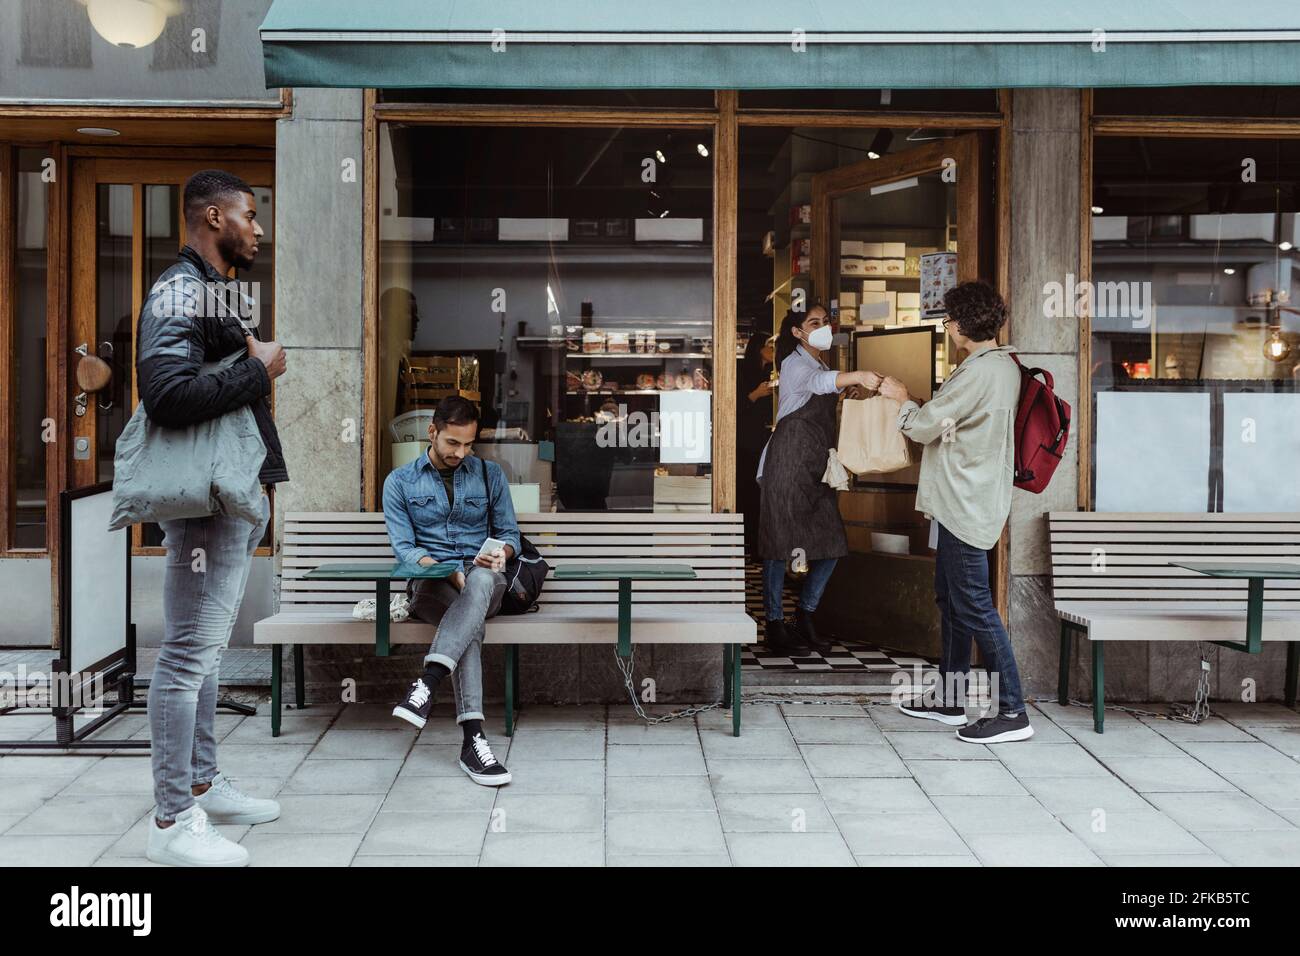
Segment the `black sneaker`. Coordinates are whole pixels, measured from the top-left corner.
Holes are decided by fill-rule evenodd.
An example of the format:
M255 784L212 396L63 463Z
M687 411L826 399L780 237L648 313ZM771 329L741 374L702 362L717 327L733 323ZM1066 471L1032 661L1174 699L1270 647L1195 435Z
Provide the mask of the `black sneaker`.
M392 715L408 722L419 728L424 728L431 713L434 702L434 697L431 687L422 679L417 679L413 684L405 699L394 707Z
M966 713L964 708L943 706L934 701L927 701L926 694L902 701L898 705L901 712L914 717L935 720L952 726L964 726L966 722Z
M973 743L988 744L1026 740L1033 736L1034 731L1029 722L1026 711L1014 716L996 715L979 719L957 731L958 738Z
M459 762L460 768L475 782L484 786L499 786L509 783L512 778L507 769L496 760L485 737L481 733L474 735L472 739L463 745Z

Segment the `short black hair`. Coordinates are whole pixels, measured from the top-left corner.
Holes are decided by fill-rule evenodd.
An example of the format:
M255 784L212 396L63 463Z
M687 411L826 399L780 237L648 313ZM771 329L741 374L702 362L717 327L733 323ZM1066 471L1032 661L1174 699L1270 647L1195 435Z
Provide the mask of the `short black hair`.
M965 337L977 343L994 339L1007 320L1007 308L1001 296L988 283L981 281L968 281L948 290L944 296L944 306L949 318L956 320L959 333Z
M480 420L480 413L478 407L467 399L458 395L449 395L440 401L434 412L433 421L436 428L440 430L447 425L453 425L457 426L476 423Z
M188 179L184 188L183 203L187 222L197 215L208 206L232 199L241 192L253 195L253 189L249 184L239 177L219 169L205 169L197 172Z

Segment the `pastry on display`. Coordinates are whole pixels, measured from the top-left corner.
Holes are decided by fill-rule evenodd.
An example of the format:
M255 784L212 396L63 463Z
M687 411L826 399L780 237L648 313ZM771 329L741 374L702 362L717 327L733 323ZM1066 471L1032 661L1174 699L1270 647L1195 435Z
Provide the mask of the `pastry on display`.
M676 389L683 390L688 390L694 388L694 379L690 374L684 373L680 373L676 375L674 384Z
M656 386L656 380L654 375L647 373L640 373L636 379L636 388L639 390L653 390Z
M581 380L583 388L589 391L595 391L600 389L603 383L603 375L599 370L589 369L582 373Z
M672 375L667 373L661 373L657 378L657 384L659 389L665 391L674 389L674 379Z
M694 388L702 390L707 390L711 387L706 373L703 368L695 368L692 374Z
M582 386L582 378L577 372L570 370L566 370L565 374L566 388L567 391L578 391Z
M607 351L611 353L626 353L630 352L630 347L629 334L626 332L612 331L607 333L605 346Z
M604 332L599 330L588 330L583 333L582 342L582 349L584 353L603 353L606 348L606 336Z

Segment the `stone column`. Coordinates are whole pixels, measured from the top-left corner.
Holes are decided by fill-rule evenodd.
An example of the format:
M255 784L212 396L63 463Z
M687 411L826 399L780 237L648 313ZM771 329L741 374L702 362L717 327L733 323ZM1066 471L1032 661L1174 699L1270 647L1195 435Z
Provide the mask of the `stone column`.
M276 488L276 547L282 542L283 515L295 511L355 511L361 508L363 288L363 172L362 95L360 90L296 89L292 116L278 121L276 142L275 305L276 337L287 349L287 373L275 385L275 415L291 481ZM339 678L359 675L358 668L333 665L333 649L307 648L309 699L338 698Z
M1078 319L1045 315L1044 305L1049 284L1077 281L1080 271L1079 225L1081 93L1066 89L1025 89L1013 91L1009 199L1011 206L1010 267L1011 302L1010 339L1026 365L1045 368L1054 376L1055 391L1076 409L1081 401L1077 367L1079 334ZM1046 512L1076 508L1078 483L1078 442L1088 439L1073 428L1066 456L1049 487L1040 495L1014 490L1010 526L1010 632L1026 695L1055 696L1060 632L1051 594L1051 566ZM1108 656L1108 691L1116 694L1136 681L1145 686L1146 658L1116 646ZM1077 667L1071 688L1081 695L1087 695L1086 675Z

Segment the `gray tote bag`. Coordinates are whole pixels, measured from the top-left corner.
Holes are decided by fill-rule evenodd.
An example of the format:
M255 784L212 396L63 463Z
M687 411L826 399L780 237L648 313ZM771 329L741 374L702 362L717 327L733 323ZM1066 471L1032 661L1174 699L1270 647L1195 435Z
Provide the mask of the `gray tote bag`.
M167 428L150 421L141 402L117 440L114 459L113 510L109 530L116 530L136 523L165 521L222 514L239 517L255 525L262 520L262 492L258 477L266 452L252 409L246 405L211 420L181 428ZM230 366L248 354L241 350L216 363L204 363L199 374L213 374Z

